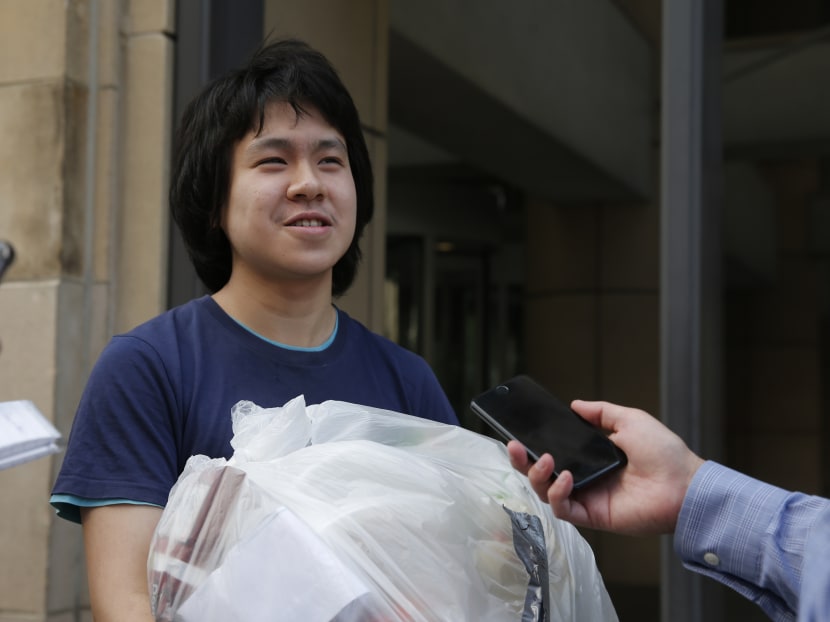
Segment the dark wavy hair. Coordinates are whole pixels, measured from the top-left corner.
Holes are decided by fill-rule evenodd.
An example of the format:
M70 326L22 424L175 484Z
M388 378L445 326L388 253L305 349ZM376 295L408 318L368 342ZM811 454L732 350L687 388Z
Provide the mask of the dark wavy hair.
M232 258L229 240L220 226L222 211L228 199L231 180L232 153L236 143L250 131L261 132L266 105L276 101L289 103L299 115L305 114L305 107L313 106L345 138L351 170L356 189L356 230L348 250L333 268L332 295L336 297L346 292L353 282L361 256L359 241L366 224L371 220L374 207L372 168L357 110L351 97L332 65L325 57L302 41L289 39L261 45L245 66L211 82L185 109L175 139L169 198L173 218L179 228L189 255L199 277L212 294L221 289L230 279Z

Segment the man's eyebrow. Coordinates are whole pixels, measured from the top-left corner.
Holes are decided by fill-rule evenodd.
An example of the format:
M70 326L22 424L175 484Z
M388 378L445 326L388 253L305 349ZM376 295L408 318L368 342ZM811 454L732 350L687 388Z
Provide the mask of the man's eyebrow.
M245 148L245 152L257 152L269 150L276 150L290 148L292 145L288 139L275 137L256 137Z
M347 148L345 144L340 138L334 137L335 138L322 139L316 142L316 151L330 149L340 149L347 152Z
M246 152L257 152L272 149L290 149L294 148L294 143L290 139L270 136L266 137L255 138L245 149ZM345 143L338 137L320 139L311 144L312 152L314 152L331 149L337 149L347 151Z

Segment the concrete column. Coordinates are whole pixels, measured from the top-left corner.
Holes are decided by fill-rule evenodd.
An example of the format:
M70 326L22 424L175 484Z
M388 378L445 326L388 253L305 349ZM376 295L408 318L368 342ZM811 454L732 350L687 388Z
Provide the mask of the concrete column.
M663 4L662 110L661 301L661 413L663 421L685 439L690 448L715 460L721 453L721 279L722 245L720 231L722 183L721 87L722 3L718 0L669 0ZM664 621L685 622L721 620L720 591L682 568L674 553L670 536L662 542L661 616Z

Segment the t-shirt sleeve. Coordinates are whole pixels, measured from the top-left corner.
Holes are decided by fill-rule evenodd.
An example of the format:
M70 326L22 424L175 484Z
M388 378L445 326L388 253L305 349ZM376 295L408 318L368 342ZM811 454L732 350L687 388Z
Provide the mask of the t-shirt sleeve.
M411 413L424 418L455 425L459 424L458 418L433 370L424 359L417 357L420 382L416 393L419 397L417 412Z
M53 495L66 495L92 500L121 499L142 503L164 506L171 488L178 476L178 441L181 426L175 414L180 411L169 369L154 348L141 339L131 336L117 336L107 346L94 367L82 396L69 437L64 459L53 490Z

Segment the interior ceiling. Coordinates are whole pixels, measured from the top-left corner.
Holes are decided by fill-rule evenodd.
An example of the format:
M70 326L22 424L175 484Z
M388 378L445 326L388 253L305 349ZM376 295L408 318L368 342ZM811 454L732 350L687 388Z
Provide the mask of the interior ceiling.
M445 182L513 185L559 201L582 200L628 201L638 198L631 190L506 107L393 28L390 34L390 176L428 178ZM830 0L730 0L724 3L725 50L785 44L830 25ZM659 54L663 0L611 0ZM590 196L583 195L590 188Z
M804 32L821 28L830 24L830 3L826 0L789 0L785 2L778 0L724 0L724 27L727 46L731 44L754 42L761 45L768 43L772 39L778 40L801 36ZM662 12L662 0L612 0L631 21L647 40L656 45L660 43Z
M417 45L393 29L390 33L389 112L391 131L389 160L391 177L416 174L443 182L460 183L499 183L524 189L558 201L576 201L587 200L624 201L638 198L631 189L614 179L579 154L569 149ZM419 163L413 153L419 143L424 159ZM428 160L429 155L439 160Z

